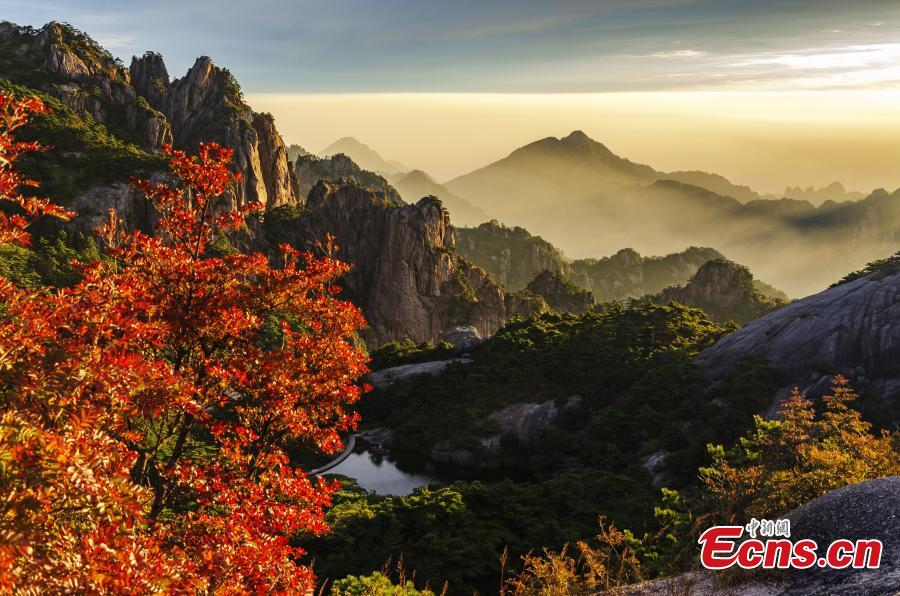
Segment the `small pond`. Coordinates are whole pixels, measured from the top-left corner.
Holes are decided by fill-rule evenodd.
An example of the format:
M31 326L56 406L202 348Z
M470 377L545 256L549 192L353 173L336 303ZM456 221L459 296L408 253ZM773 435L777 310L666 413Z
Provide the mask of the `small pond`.
M352 478L364 489L379 495L408 495L421 486L432 484L447 484L442 480L423 462L416 462L412 465L408 462L400 463L391 456L381 452L372 450L360 441L349 456L336 466L328 470L325 474L336 474Z
M352 451L337 458L346 457L339 463L320 472L325 475L339 475L354 479L361 488L378 495L392 495L405 496L410 494L416 489L426 485L447 486L458 480L494 482L507 478L511 478L522 481L531 477L521 471L517 473L507 470L466 468L448 464L437 464L419 454L402 454L394 452L389 453L354 437Z

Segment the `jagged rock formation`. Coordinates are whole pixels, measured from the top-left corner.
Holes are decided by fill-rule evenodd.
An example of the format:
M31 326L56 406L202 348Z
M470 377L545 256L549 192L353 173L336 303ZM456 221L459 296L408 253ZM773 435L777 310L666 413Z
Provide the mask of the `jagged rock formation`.
M243 101L239 86L229 71L215 66L209 57L199 57L184 77L172 81L158 98L157 107L172 125L175 145L194 152L201 141L213 141L234 149L233 169L242 173L244 177L231 193L231 205L236 206L258 201L270 206L296 201L296 191L289 179L286 152L283 142L271 122L271 118L258 117ZM132 68L138 71L152 68L143 64L149 58L145 56L132 62ZM149 60L156 62L156 58L150 55Z
M725 337L699 355L698 360L711 378L722 378L746 355L763 355L776 367L784 370L795 385L812 398L823 394L829 389L832 374L844 374L861 396L860 404L864 413L877 422L893 428L900 420L900 370L897 366L900 356L900 276L897 271L873 273L792 303L751 322L740 330ZM782 397L791 389L788 385L775 397Z
M686 283L704 264L716 259L725 259L716 249L692 246L680 252L654 257L644 257L631 248L622 249L611 256L600 259L582 259L572 262L568 275L573 282L589 290L600 300L605 301L629 299L657 293L666 287Z
M291 170L286 147L280 135L276 130L273 117L270 113L257 114L253 115L252 125L258 136L259 161L262 169L262 178L265 185L267 197L267 206L272 207L295 203L302 199L299 189L297 179Z
M675 302L702 309L715 321L722 322L732 320L740 324L746 323L782 306L782 302L769 300L756 289L752 273L744 266L722 259L707 261L685 286L677 286L666 288L659 294L653 297L653 301L662 304Z
M544 270L531 281L526 288L527 292L542 297L552 309L561 312L569 312L579 314L585 312L594 306L595 302L593 295L588 291L580 288L571 282L559 273Z
M373 172L362 169L347 155L339 153L327 158L320 158L313 155L299 156L295 162L294 170L301 198L306 197L319 181L335 182L344 179L352 182L360 186L384 193L392 202L398 205L403 204L400 194L384 177Z
M128 228L152 231L154 215L145 200L127 186L128 175L163 176L164 162L157 154L163 142L194 152L201 141L215 141L234 150L233 167L243 179L227 198L230 208L253 201L264 201L269 211L260 227L252 226L240 244L270 249L274 242L287 240L300 247L314 247L330 231L344 248L340 256L355 266L345 281L348 295L364 309L372 329L372 346L391 339L438 340L452 325L472 325L483 337L492 334L512 314L521 316L546 309L546 303L529 297L509 297L483 270L456 256L448 213L434 197L420 200L414 205L403 205L398 193L381 176L361 169L346 155L320 160L295 148L296 169L288 161L288 150L276 129L271 115L255 113L243 100L239 86L229 71L215 66L208 57L199 57L184 77L171 80L161 54L150 52L134 58L127 69L87 36L67 26L52 23L38 31L6 23L0 26L0 76L63 101L61 119L53 124L103 140L103 150L85 154L77 142L61 151L56 162L44 162L55 174L66 168L66 201L81 214L68 225L82 233L94 228L111 208L117 210ZM344 182L320 184L305 209L301 209L305 194L321 179L349 178L375 192ZM258 232L286 223L285 213L291 230L268 238L252 237Z
M414 170L409 172L398 174L392 177L391 181L404 199L411 202L425 196L435 196L439 198L450 213L456 225L476 225L489 219L482 209L463 198L451 192L444 186L433 180L428 174L421 170Z
M243 180L230 198L233 206L259 200L270 206L297 202L297 191L287 164L285 147L269 116L255 114L243 101L239 86L227 70L216 67L208 57L199 58L184 78L171 81L161 55L151 52L133 58L128 69L88 36L67 25L51 23L38 30L3 22L0 26L0 73L14 82L54 97L76 113L88 116L114 136L150 151L158 151L166 142L193 152L201 141L215 141L234 149L234 170L243 173ZM125 188L117 184L105 184L102 192L92 189L73 203L88 206L87 199ZM132 227L147 227L147 221L126 221ZM128 197L121 197L117 202L128 202Z
M96 122L107 126L127 139L146 147L155 149L172 140L171 128L163 115L143 101L131 83L131 73L110 54L90 38L70 26L52 22L38 30L3 21L0 26L0 74L12 81L52 95L74 111L90 115Z
M331 233L341 248L340 257L354 265L344 281L348 296L362 308L372 331L367 341L373 346L392 340L411 338L416 341L438 341L447 329L458 324L473 325L481 336L492 335L507 319L504 291L483 270L454 255L452 229L447 212L436 198L424 198L414 205L397 206L387 195L345 182L320 182L310 192L305 210L292 219L279 224L278 230L269 228L269 235L278 241L288 241L300 247L312 247Z

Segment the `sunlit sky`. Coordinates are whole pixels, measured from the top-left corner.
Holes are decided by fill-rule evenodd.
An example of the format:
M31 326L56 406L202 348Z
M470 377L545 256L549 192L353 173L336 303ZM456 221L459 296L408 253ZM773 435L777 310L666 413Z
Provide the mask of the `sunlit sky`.
M900 2L875 0L754 1L750 0L458 1L414 0L245 1L225 0L0 0L2 18L37 26L51 20L66 21L87 32L124 60L150 49L162 52L173 77L183 74L197 56L208 55L235 73L254 109L272 111L286 140L316 151L341 136L356 136L383 154L446 179L482 165L531 140L581 129L622 155L664 169L702 169L717 172L763 191L781 191L786 184L823 185L837 179L858 190L900 186L895 157L900 147Z

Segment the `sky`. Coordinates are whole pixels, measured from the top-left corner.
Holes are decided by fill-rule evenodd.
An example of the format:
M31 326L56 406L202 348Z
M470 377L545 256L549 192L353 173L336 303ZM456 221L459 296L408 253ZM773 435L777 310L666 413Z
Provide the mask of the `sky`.
M531 0L332 0L324 1L228 0L0 0L0 16L18 23L38 26L50 20L64 21L84 30L124 61L149 49L162 52L172 77L182 75L198 56L205 55L234 72L253 108L272 112L286 140L317 151L340 136L356 136L383 154L446 179L482 165L531 140L581 129L625 156L661 169L710 169L765 191L777 191L787 184L824 185L836 178L859 190L900 185L900 176L889 157L900 152L900 66L900 2L876 0L755 1L751 0L563 0L538 2Z

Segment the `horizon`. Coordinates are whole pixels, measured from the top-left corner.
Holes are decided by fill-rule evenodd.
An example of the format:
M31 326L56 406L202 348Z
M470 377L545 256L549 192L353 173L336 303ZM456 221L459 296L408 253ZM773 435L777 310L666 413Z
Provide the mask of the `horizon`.
M506 157L517 148L546 137L562 137L579 129L620 156L664 171L697 170L715 173L763 194L781 195L787 186L821 188L837 180L848 190L868 194L880 187L892 192L900 183L893 156L900 153L900 92L716 92L627 92L548 94L398 93L340 94L245 94L254 110L271 112L285 141L317 154L339 138L352 137L369 146L387 160L399 161L411 169L420 169L442 183ZM848 93L859 102L855 105L846 105ZM722 98L732 101L728 106L717 105ZM780 105L792 111L788 114L775 108Z
M235 20L230 0L185 3L93 0L40 0L27 3L0 0L5 19L37 28L52 20L72 23L124 61L149 50L162 53L172 78L183 76L197 56L209 55L217 65L232 70L254 111L271 111L286 142L317 152L339 138L351 135L386 158L426 172L440 183L490 164L529 142L579 129L621 156L663 171L698 170L715 173L763 194L781 195L787 186L822 187L836 181L859 193L900 188L900 177L890 156L900 153L900 14L900 6L878 0L855 3L784 1L776 8L756 2L713 2L709 0L642 0L635 2L569 2L559 11L535 2L472 4L467 9L394 0L376 9L366 3L343 1L323 5L265 0L259 10Z

